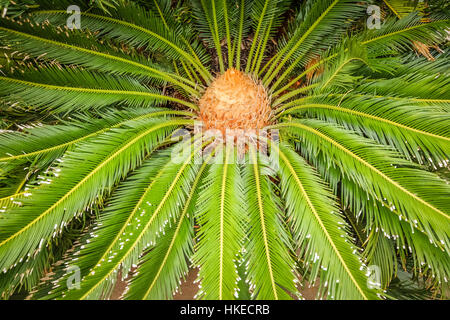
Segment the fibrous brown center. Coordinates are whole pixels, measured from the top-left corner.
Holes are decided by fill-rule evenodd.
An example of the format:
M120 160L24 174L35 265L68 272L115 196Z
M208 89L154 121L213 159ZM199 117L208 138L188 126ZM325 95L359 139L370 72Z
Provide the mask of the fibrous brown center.
M270 101L266 91L262 84L255 81L249 76L236 69L228 69L225 73L216 78L207 89L199 102L200 112L199 116L203 123L205 129L217 129L225 133L226 129L243 129L244 131L260 129L268 125L271 113Z

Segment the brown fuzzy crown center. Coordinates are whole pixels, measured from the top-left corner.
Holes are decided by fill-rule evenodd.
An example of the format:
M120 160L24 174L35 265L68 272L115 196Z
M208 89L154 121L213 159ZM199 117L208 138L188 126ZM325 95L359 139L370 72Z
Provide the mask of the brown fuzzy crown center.
M245 131L260 129L268 125L271 113L270 101L266 91L262 84L256 82L249 76L235 69L228 69L225 73L216 78L207 89L199 102L200 111L199 114L200 119L206 129L217 129L225 133L226 129L241 129Z

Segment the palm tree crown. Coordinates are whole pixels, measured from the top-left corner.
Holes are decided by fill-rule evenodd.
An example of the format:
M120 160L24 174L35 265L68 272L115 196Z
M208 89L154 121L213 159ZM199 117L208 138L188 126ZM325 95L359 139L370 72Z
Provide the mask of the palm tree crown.
M441 297L448 296L450 195L448 168L450 145L448 54L443 51L450 19L437 12L407 13L392 1L377 2L382 12L380 29L367 27L367 7L375 1L347 0L280 0L98 1L100 8L92 8L87 1L41 0L23 8L17 16L7 14L0 22L1 60L0 127L0 291L3 299L23 289L34 298L96 299L109 298L119 275L128 282L124 299L171 299L190 268L198 268L199 299L300 299L302 285L317 284L319 299L373 299L394 297L393 280L403 268ZM66 9L75 3L80 8L79 27L67 27L74 14ZM74 270L79 271L81 281L73 288L69 286Z

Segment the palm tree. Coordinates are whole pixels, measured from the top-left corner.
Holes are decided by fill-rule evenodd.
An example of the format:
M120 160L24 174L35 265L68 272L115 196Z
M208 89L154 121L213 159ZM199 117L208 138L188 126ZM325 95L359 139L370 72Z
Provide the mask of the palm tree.
M98 299L110 297L119 273L128 283L124 299L170 299L189 270L198 267L199 299L287 299L300 297L301 285L317 284L319 299L375 299L394 296L394 281L402 268L437 296L446 297L450 270L449 247L450 191L448 169L450 145L448 54L441 51L450 20L437 12L424 18L415 12L399 18L380 0L383 20L379 29L367 28L367 6L373 2L357 0L308 0L299 2L278 0L98 1L100 9L91 7L87 1L41 0L16 17L6 14L0 25L2 49L0 163L0 271L0 289L3 299L22 291L34 298ZM66 8L74 3L80 7L80 29L67 27L66 22L74 17ZM414 51L419 41L433 60ZM219 138L229 129L237 129L230 139ZM81 282L70 282L79 270Z

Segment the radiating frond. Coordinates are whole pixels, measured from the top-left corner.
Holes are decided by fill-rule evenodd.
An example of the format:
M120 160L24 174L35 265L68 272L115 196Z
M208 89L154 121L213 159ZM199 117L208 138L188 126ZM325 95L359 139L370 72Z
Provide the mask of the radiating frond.
M244 216L244 203L241 177L239 166L232 160L236 158L235 150L231 146L219 151L215 159L216 163L211 164L202 186L198 199L195 212L195 216L200 226L198 237L198 242L195 247L194 264L200 267L199 272L199 278L201 282L201 289L196 296L205 299L232 299L237 291L237 263L244 236L243 222Z
M0 252L3 258L0 264L0 269L8 269L19 259L31 252L38 251L43 247L50 238L60 232L72 218L84 212L85 208L98 201L98 197L111 190L115 182L122 178L131 170L141 163L144 154L159 144L167 134L177 126L187 123L187 120L180 120L164 121L151 119L132 122L133 127L118 129L99 136L91 141L79 146L76 150L65 155L61 160L59 177L52 180L43 181L49 186L37 189L22 207L10 209L0 220Z
M265 85L269 85L279 73L287 62L291 62L284 72L275 82L271 87L272 91L276 89L287 76L296 68L298 64L303 64L306 62L305 57L306 53L315 45L319 45L324 36L346 27L346 21L359 16L363 13L363 6L351 0L322 0L315 2L307 13L301 24L278 55L278 59L276 59L272 62L271 67L267 70L266 75L263 79Z
M422 163L422 158L431 159L439 163L447 159L450 148L450 120L446 113L416 104L412 104L407 100L389 100L382 97L356 96L350 95L333 98L311 98L305 99L280 114L294 114L299 116L303 114L324 120L336 122L350 129L365 135L384 144L391 144L404 155L410 159L414 159Z
M431 243L424 231L399 218L400 214L395 208L391 207L383 200L374 199L354 183L344 178L340 178L341 184L342 203L358 215L354 217L365 224L365 231L368 238L364 241L365 249L364 254L370 264L380 266L382 287L386 287L395 275L397 268L397 255L405 262L408 257L412 256L414 263L413 273L424 274L431 270L430 275L444 286L448 277L450 258L441 243Z
M343 218L333 196L324 183L308 164L287 145L281 144L279 147L272 145L272 149L280 163L280 182L282 195L285 201L290 222L297 246L306 262L306 266L311 268L311 280L313 283L318 276L324 292L330 299L376 299L375 292L367 289L367 280L364 274L360 256L357 248L348 235L349 227Z
M110 293L110 283L114 283L117 271L120 266L124 277L128 274L132 266L138 263L140 256L145 249L157 243L159 234L164 233L166 227L177 221L191 184L195 177L199 165L191 165L195 154L194 150L183 156L181 163L170 159L173 150L165 150L167 155L165 159L167 163L154 169L153 162L147 162L136 173L135 179L125 182L118 190L112 201L111 206L106 208L105 218L109 220L102 225L97 234L107 234L104 245L98 249L94 249L99 243L94 241L91 245L85 244L86 250L80 252L80 256L85 256L85 263L90 266L89 274L81 281L80 290L67 292L66 298L91 299L102 296L108 297ZM113 223L117 214L121 214L123 220L118 224Z
M378 29L367 30L360 33L353 39L367 48L369 56L374 57L403 53L410 50L413 45L413 42L421 39L428 45L434 45L441 42L446 38L445 29L449 23L449 19L438 19L428 23L421 23L419 18L414 13L400 20L389 19ZM339 54L331 49L324 55L320 53L321 59L291 80L283 87L275 91L274 96L278 95L296 83L310 72L318 68L328 61L335 59ZM275 69L275 62L270 65Z
M251 9L251 18L253 25L254 35L248 58L247 64L245 69L247 73L253 73L257 74L266 50L266 46L271 35L273 35L276 29L280 24L280 17L285 11L289 7L290 1L270 0L256 0L258 1L253 1Z
M188 85L183 83L189 82L182 78L178 79L173 73L161 69L161 67L151 64L148 60L142 57L132 57L121 52L115 51L97 41L92 37L87 36L79 31L66 29L56 29L47 23L40 24L40 28L33 27L33 23L18 23L5 18L0 26L0 38L5 44L14 43L15 48L28 53L36 57L48 59L57 59L60 63L80 65L105 72L119 74L130 74L145 78L154 79L158 81L167 81L181 87L195 96L199 93Z
M169 229L166 233L161 236L161 240L157 240L156 248L145 254L127 292L126 299L171 299L175 291L179 285L180 278L188 272L188 268L187 259L193 254L193 214L195 210L195 204L198 197L199 190L198 188L203 179L205 170L209 163L205 161L201 166L194 181L181 213L176 224Z
M424 10L425 6L425 4L421 1L414 1L392 0L383 0L383 1L386 5L396 16L400 18L408 15L412 12L420 11Z
M279 128L296 128L287 130L297 136L301 137L303 145L301 150L308 160L312 161L319 156L325 158L328 166L337 165L343 175L348 176L376 199L384 199L398 210L406 221L419 226L424 230L431 241L442 243L448 249L448 238L449 209L447 200L450 190L449 186L441 179L429 172L422 170L411 162L403 160L394 152L363 137L353 134L324 122L313 120L298 120L292 122L279 124ZM433 190L432 196L427 190Z
M252 297L259 299L268 299L272 300L289 299L298 294L294 284L296 276L294 271L295 263L289 249L286 245L289 241L286 228L282 219L283 211L280 200L275 194L275 186L270 180L269 175L274 174L269 161L256 151L255 147L250 145L248 162L244 169L244 179L248 218L247 237L245 245L245 257L248 262L247 271L247 278L253 290Z
M67 69L62 71L55 68L37 70L24 70L23 74L19 73L0 78L3 87L2 98L7 101L17 101L24 106L34 106L38 112L47 111L59 113L78 112L95 109L114 104L135 107L148 107L166 101L177 103L196 109L195 105L183 100L164 95L157 91L141 84L137 81L126 77L118 78L108 76L101 74Z
M128 4L119 6L111 10L111 15L105 15L87 12L81 12L81 18L83 21L82 28L94 32L96 37L103 38L108 38L123 41L133 47L142 47L148 50L153 51L162 52L172 59L175 60L183 59L187 62L192 64L208 79L210 76L203 64L206 62L204 52L193 37L192 33L186 33L189 28L182 28L180 24L168 26L166 20L151 11L129 2ZM60 26L64 26L70 13L65 10L55 10L52 8L45 10L41 7L39 11L32 12L30 17L38 23L48 21L53 25ZM183 37L186 41L182 41Z
M73 120L65 122L59 125L44 125L26 128L22 132L12 131L7 131L0 134L0 163L7 165L12 163L15 164L33 160L38 159L40 164L34 162L34 166L44 167L63 154L65 150L73 148L77 144L108 131L118 128L138 120L149 119L166 115L186 115L190 114L182 111L174 111L161 108L150 109L149 108L124 111L107 112L102 118L94 119L85 115L74 116Z
M387 19L380 29L373 29L362 32L358 37L363 45L367 46L369 52L375 52L381 54L394 51L400 52L411 49L413 45L413 41L422 41L428 45L433 45L441 42L445 37L445 29L449 22L449 19L439 19L426 23L422 23L419 17L415 12L399 20L395 19Z

